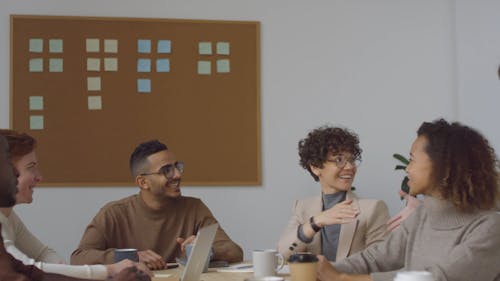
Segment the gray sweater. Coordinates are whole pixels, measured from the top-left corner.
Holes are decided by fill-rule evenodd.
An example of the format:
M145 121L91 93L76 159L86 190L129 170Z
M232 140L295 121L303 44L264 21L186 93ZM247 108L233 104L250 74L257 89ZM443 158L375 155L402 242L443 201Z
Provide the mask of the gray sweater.
M500 281L500 214L493 211L484 211L472 213L465 213L459 212L448 202L430 197L426 197L422 205L383 241L370 247L335 264L336 269L342 272L364 274L370 274L374 281L385 280L392 281L398 270L425 270L430 271L436 281Z

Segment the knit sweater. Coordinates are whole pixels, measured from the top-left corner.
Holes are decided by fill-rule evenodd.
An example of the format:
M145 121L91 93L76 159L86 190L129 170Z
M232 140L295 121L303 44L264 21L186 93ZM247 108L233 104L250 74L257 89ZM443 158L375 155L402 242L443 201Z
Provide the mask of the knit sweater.
M2 225L2 236L4 240L4 245L8 253L21 262L26 265L33 265L48 273L54 273L79 278L102 280L106 279L108 275L106 267L102 265L86 265L76 266L64 264L63 259L52 249L45 245L30 232L14 211L7 217L0 211L0 222Z
M71 255L71 264L92 264L101 263L105 264L112 263L114 259L114 248L135 248L141 251L150 249L160 255L168 262L174 262L176 257L181 257L180 247L176 241L178 237L186 238L196 233L201 228L218 222L207 207L200 199L182 196L174 199L168 199L167 204L159 210L154 210L147 206L139 194L109 203L102 208L87 227L77 249ZM229 262L237 262L242 261L243 257L242 249L230 239L220 226L216 234L213 245L214 260L225 260Z
M381 243L372 246L333 265L341 272L364 274L371 274L373 281L386 280L393 280L397 270L425 270L431 272L436 281L469 281L473 280L490 281L500 281L500 214L493 211L481 211L470 213L459 212L450 202L433 198L428 196L424 200L423 204Z

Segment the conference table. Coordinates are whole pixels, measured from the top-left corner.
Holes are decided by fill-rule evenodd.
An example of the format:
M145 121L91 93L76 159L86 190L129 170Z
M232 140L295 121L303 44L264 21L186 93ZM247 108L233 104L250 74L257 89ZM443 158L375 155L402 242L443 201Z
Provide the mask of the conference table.
M253 272L219 272L214 268L209 268L208 272L202 273L200 281L236 281L253 280ZM174 269L162 270L154 271L155 277L152 278L152 281L178 281L182 274L183 266ZM290 280L289 274L280 274L277 276L283 277L284 280Z

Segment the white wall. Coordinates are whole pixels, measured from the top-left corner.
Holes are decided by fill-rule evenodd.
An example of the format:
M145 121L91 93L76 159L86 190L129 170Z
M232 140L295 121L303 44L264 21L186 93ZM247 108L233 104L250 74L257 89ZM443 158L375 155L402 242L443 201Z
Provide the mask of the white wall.
M85 0L1 0L0 6L0 127L9 127L9 14L20 14L106 16L246 20L261 21L261 84L263 185L258 187L184 187L184 194L201 197L210 208L233 239L244 247L247 259L251 249L274 247L289 217L293 199L319 193L319 188L309 175L298 166L297 141L313 128L326 123L348 126L359 134L364 151L362 164L355 182L359 194L364 197L384 198L393 214L403 205L396 194L403 174L392 169L397 162L390 156L396 152L406 154L420 122L441 117L456 118L457 108L455 70L456 63L455 48L454 5L452 1L348 0L309 1L287 0L216 0L206 1L184 0ZM29 206L19 206L15 209L38 237L67 257L76 246L87 223L104 203L135 193L137 188L37 188L35 194L35 203Z

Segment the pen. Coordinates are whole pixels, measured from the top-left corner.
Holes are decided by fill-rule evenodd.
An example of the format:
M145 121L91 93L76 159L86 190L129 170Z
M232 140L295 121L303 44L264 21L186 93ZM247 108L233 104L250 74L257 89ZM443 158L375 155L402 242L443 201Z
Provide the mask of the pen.
M179 264L177 263L167 263L165 267L165 269L170 269L179 267Z

